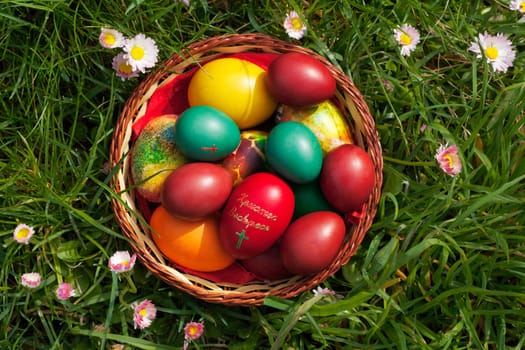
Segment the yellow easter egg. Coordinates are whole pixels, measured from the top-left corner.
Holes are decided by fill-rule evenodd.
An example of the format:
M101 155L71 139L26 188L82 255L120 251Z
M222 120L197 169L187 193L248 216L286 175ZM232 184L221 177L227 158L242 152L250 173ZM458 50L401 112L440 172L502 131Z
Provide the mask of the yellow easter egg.
M349 144L353 143L352 133L348 124L345 118L335 104L328 100L324 101L311 107L303 108L298 108L285 105L280 105L277 115L277 122L294 121L302 123L310 129L316 136L320 144L324 155L325 155L331 150L343 144Z
M234 120L240 129L247 129L262 123L272 115L277 106L277 102L270 94L265 81L267 74L264 69L248 61L236 58L219 58L205 64L193 75L188 88L188 99L190 106L206 105L220 110Z

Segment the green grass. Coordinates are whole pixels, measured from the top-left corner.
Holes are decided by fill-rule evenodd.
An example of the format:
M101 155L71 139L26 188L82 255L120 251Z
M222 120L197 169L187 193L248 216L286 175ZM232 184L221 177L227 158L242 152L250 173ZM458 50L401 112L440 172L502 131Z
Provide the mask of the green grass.
M217 1L193 0L189 8L169 0L129 1L16 0L0 3L0 226L0 349L110 349L112 345L123 344L129 349L182 349L186 321L204 321L206 333L189 348L268 349L272 347L287 349L521 349L525 343L525 115L525 26L505 1L317 1L303 2L291 0ZM385 157L383 193L375 221L356 256L322 286L335 290L340 297L335 302L319 301L309 291L289 301L270 299L266 306L255 308L229 307L202 302L161 282L138 263L129 277L112 275L107 266L108 256L130 247L113 218L110 202L109 177L104 170L114 126L125 101L141 78L122 82L111 69L113 53L97 44L101 26L111 26L129 36L143 32L158 43L161 61L189 44L214 35L239 32L263 32L289 41L281 25L287 10L298 9L308 22L308 33L299 43L324 55L350 76L364 95L376 121ZM483 31L506 33L518 50L514 66L505 73L494 73L490 66L467 50L472 40ZM433 158L440 143L458 144L463 166L462 172L454 178L443 173ZM391 30L406 21L419 29L422 41L409 58L401 56ZM149 298L158 306L158 316L146 330L133 329L131 302ZM14 242L11 234L18 223L27 223L38 231L27 246ZM58 281L74 282L81 295L59 303L54 294ZM40 271L44 282L33 291L19 285L21 273ZM392 92L383 83L389 81Z

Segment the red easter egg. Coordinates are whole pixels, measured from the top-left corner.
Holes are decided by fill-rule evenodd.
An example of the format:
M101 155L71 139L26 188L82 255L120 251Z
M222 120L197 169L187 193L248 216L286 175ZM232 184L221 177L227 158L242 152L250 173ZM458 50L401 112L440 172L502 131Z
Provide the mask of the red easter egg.
M162 204L171 215L191 220L200 219L217 211L223 206L231 192L232 188L232 179L228 172L222 167L216 164L204 162L196 162L183 165L172 172L166 179L162 187L161 198Z
M266 80L270 93L280 102L287 105L295 107L302 107L311 106L331 98L335 92L336 86L336 81L327 67L313 56L304 53L294 52L290 52L281 55L273 61L268 68L268 76Z
M291 274L284 267L281 257L279 244L277 243L262 253L248 259L241 260L241 264L249 271L255 274L260 279L272 281L290 276Z
M294 195L288 184L277 176L267 172L260 172L249 176L234 188L222 211L220 230L220 238L223 245L228 252L237 259L246 259L262 253L271 247L280 237L290 222L294 211Z
M280 251L283 264L286 270L299 275L308 275L320 272L329 266L334 259L338 252L344 239L346 230L344 222L340 215L329 211L318 211L303 216L292 222L284 234L280 243Z
M332 150L325 156L319 179L321 189L327 200L336 210L343 212L351 212L359 210L369 197L375 183L375 170L374 165L368 154L359 146L352 144L344 144Z

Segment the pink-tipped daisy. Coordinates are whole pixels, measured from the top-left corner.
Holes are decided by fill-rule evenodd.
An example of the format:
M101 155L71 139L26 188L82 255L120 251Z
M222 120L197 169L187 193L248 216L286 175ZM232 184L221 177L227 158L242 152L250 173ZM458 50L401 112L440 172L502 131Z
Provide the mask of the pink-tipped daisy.
M299 16L296 11L290 11L286 16L285 20L283 24L285 30L289 37L299 40L305 35L307 29L306 25Z
M185 325L184 330L185 334L183 346L183 350L187 350L189 345L190 341L196 340L201 337L204 331L204 324L201 322L189 322Z
M144 73L146 69L154 67L158 59L158 49L154 40L142 34L139 34L134 37L127 40L123 48L125 53L124 57L132 68L133 71L139 71Z
M18 224L13 233L13 237L18 243L27 244L34 233L34 228L25 224Z
M405 56L409 56L415 49L420 40L420 35L417 29L408 24L404 24L399 28L394 29L394 35L395 39L401 47L401 55Z
M184 326L185 337L189 339L194 340L198 339L203 333L204 329L204 326L202 322L189 322Z
M335 294L335 292L334 291L327 288L323 288L320 286L313 290L312 291L314 295L329 296L334 296Z
M511 41L502 33L498 33L496 36L485 33L483 34L479 34L477 42L471 42L471 46L467 49L477 54L477 58L485 57L485 58L492 66L495 72L506 72L510 66L511 68L516 55L515 49L512 45Z
M156 316L156 307L150 300L146 299L139 303L136 302L131 305L134 310L134 318L133 316L134 324L134 329L138 328L143 329L149 327Z
M108 265L111 270L116 273L120 273L128 271L132 269L135 263L136 259L136 254L130 255L128 251L116 251L110 258Z
M70 298L71 297L76 295L76 291L75 290L71 284L66 282L61 282L63 283L60 283L56 291L56 295L58 299L62 300L66 300Z
M101 45L105 48L111 49L116 48L122 47L125 43L125 39L122 33L114 29L106 28L101 28L101 32L99 36L99 41Z
M134 70L127 60L124 56L124 53L119 53L118 55L114 57L112 62L112 66L116 73L123 81L130 78L137 77L139 73L138 71Z
M525 1L521 0L512 0L509 5L510 10L517 11L518 11L521 13L525 13Z
M26 287L31 288L36 288L40 285L41 281L41 275L37 272L32 272L30 273L24 273L21 277L21 284Z
M460 173L462 168L461 160L460 160L458 152L458 147L455 145L450 146L446 145L440 145L436 153L435 157L439 164L442 170L447 174L451 176L454 176Z

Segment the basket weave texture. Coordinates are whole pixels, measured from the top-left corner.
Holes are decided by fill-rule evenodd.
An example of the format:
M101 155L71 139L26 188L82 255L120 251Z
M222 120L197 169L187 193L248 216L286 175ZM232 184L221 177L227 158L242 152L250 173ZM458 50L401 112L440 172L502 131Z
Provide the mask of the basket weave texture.
M167 60L154 72L148 75L133 92L127 101L116 124L110 150L110 161L115 170L111 185L115 193L112 201L115 217L123 233L131 242L132 248L137 254L139 261L164 282L207 302L229 305L253 306L262 304L266 296L271 295L287 298L293 297L304 291L314 288L340 269L356 252L373 221L380 196L383 162L380 144L374 121L360 91L356 88L349 77L323 57L309 49L262 34L232 34L214 37L189 45L186 49ZM148 101L157 88L202 62L212 59L216 56L242 52L254 52L275 53L298 52L309 54L324 63L336 80L337 86L335 97L340 104L354 137L354 143L364 148L370 156L375 167L375 185L369 198L363 207L362 218L350 227L347 237L337 256L329 267L318 274L306 277L296 276L289 279L269 282L255 281L240 285L228 283L217 283L182 272L171 266L158 249L151 238L149 229L138 209L133 191L128 189L132 186L129 152L132 146L132 124L145 114Z

